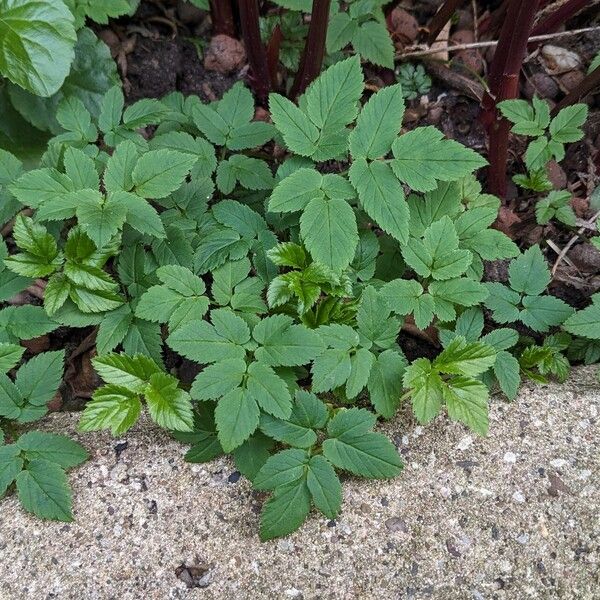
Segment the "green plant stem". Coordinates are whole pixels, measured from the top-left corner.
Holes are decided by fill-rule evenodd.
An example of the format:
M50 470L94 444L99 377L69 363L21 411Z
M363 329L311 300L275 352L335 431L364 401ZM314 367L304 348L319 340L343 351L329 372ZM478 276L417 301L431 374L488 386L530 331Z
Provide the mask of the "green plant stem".
M321 70L325 50L328 22L331 0L313 0L310 26L302 57L299 68L289 93L289 98L294 99L301 95L312 81L318 76Z

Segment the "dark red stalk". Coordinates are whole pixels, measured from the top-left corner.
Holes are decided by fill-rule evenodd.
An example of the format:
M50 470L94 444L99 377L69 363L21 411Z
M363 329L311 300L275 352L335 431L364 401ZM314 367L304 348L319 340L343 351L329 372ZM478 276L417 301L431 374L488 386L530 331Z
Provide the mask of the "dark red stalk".
M308 86L320 73L324 56L328 22L331 0L313 0L310 26L300 65L289 94L290 98L294 99L303 93Z
M506 168L508 157L508 140L511 123L503 118L498 118L496 104L504 100L517 98L518 94L519 77L533 24L540 0L511 0L490 69L489 84L493 105L488 108L485 116L488 123L489 139L489 160L488 183L490 192L501 197L506 196Z
M429 25L429 32L427 40L428 45L433 44L444 27L452 17L456 10L463 4L464 0L446 0L444 2L434 16L433 16Z
M590 4L590 0L570 0L559 7L546 17L541 20L534 28L531 33L532 36L543 35L554 32L568 20L581 10Z
M278 69L280 50L283 39L283 34L280 26L278 23L274 29L267 45L267 60L271 81L273 86L276 86L278 82Z
M591 92L596 88L600 88L600 68L597 68L590 73L553 108L552 112L552 116L554 116L562 109L577 102Z
M231 0L210 0L211 16L214 34L224 34L232 37L236 37L236 30Z
M261 39L259 24L259 9L258 0L239 0L239 13L243 40L245 45L247 55L250 69L250 83L259 101L263 103L267 100L268 94L271 88L271 82L268 65L266 51Z

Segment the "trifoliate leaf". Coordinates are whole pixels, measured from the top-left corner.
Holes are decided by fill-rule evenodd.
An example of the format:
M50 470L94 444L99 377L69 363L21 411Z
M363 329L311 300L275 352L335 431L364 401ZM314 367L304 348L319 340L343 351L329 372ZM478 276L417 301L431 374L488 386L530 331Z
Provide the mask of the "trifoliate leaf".
M540 246L532 246L520 256L511 262L509 269L509 281L513 290L532 296L540 295L546 288L550 282L551 276L547 263L539 247Z
M76 466L87 460L88 454L84 448L78 443L65 436L48 432L34 431L30 431L20 436L16 441L16 445L24 454L26 460L42 459L56 464L65 469Z
M442 398L443 382L438 372L432 368L431 361L421 358L414 361L411 365L406 368L403 381L404 387L409 389L414 413L420 423L427 423L437 416L440 410L442 402Z
M187 431L193 431L193 415L191 401L188 393L178 387L178 380L174 377L165 373L154 373L150 378L149 383L144 392L150 414L153 420L160 426L170 430Z
M258 362L252 362L248 368L247 389L249 393L262 410L278 418L286 419L290 416L292 407L292 401L285 381L278 376L271 368Z
M494 348L482 342L468 342L463 338L459 336L452 340L444 350L434 361L433 366L435 369L443 373L462 375L473 377L481 374L494 364L496 353Z
M523 307L519 315L519 317L523 323L535 331L546 332L550 327L560 325L569 317L573 314L573 308L558 298L551 296L525 296L522 301Z
M206 367L195 379L190 390L191 397L195 400L204 400L217 399L227 394L240 385L246 371L246 364L244 360L238 359L226 359Z
M142 354L131 357L120 354L109 354L104 356L99 356L93 359L93 365L100 376L106 383L117 385L128 389L135 393L143 393L146 385L150 380L151 376L161 371L160 367L150 358Z
M15 382L21 393L28 403L37 406L44 406L52 399L58 389L63 375L64 351L53 351L39 354L31 359L23 366L19 369Z

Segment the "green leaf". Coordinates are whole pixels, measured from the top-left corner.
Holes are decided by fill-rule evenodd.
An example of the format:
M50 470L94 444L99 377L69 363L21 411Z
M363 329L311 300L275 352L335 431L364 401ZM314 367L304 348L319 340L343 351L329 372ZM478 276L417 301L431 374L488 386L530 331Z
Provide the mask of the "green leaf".
M321 188L322 187L323 177L319 172L314 169L308 168L300 168L279 182L274 189L269 200L269 212L292 212L304 210L311 200L316 199L323 198L324 194Z
M561 143L571 143L581 140L584 134L582 127L587 119L588 113L588 105L581 103L565 107L552 119L549 129L550 134L553 141Z
M225 452L230 452L247 440L257 428L259 423L260 410L255 400L243 388L236 388L221 398L215 410L215 418L219 440Z
M474 306L482 303L488 296L489 292L483 284L465 277L443 281L435 281L430 284L429 288L429 292L436 300L440 299L444 301L463 306Z
M19 369L15 382L21 393L28 403L37 406L44 406L52 399L58 389L62 379L63 373L63 366L65 355L65 351L53 351L39 354L28 361L24 366Z
M488 392L487 388L484 384L477 380L464 377L455 377L444 386L443 392L450 418L464 423L477 433L484 436L487 435L489 425L488 414Z
M474 377L484 372L495 363L496 352L493 347L481 342L468 342L462 337L458 336L450 342L441 354L438 355L433 364L434 368L442 373L462 375Z
M17 490L20 502L26 510L41 518L50 519L69 522L73 520L71 502L71 494L66 475L62 468L57 464L41 459L35 459L28 462L24 470L19 473L16 479Z
M266 462L270 455L270 451L274 445L273 441L261 433L257 432L240 446L233 451L233 455L236 467L243 475L252 481Z
M76 39L72 15L63 2L41 3L35 0L0 0L0 39L2 39L2 48L0 52L0 73L18 85L38 95L47 97L56 92L60 87L68 74L74 55L73 49Z
M371 369L368 381L368 388L371 402L378 414L382 415L384 418L389 419L393 417L400 404L402 393L402 380L405 369L407 365L406 359L396 351L390 349L385 351L378 356Z
M315 331L309 329L302 325L295 325L290 317L283 315L274 315L264 319L257 324L252 333L253 337L261 346L255 351L256 359L270 366L297 366L307 364L322 352L324 347L320 337Z
M573 308L558 298L551 296L525 296L522 301L523 309L520 313L519 317L523 323L535 331L547 332L550 327L560 325L573 314Z
M288 449L279 452L268 459L257 475L253 482L255 489L262 490L272 490L296 480L302 478L310 459L309 455L305 450L297 449Z
M315 506L330 519L334 519L338 514L341 508L342 496L342 490L340 481L331 464L327 459L320 455L316 455L311 458L308 464L306 483L314 502Z
M121 191L110 193L108 197L111 204L122 206L126 212L125 221L139 233L146 234L161 239L166 237L165 230L161 219L155 208L148 202L144 199L134 194Z
M165 373L154 373L150 378L149 383L144 392L150 414L153 420L160 426L170 430L187 431L193 431L193 415L191 402L189 394L178 387L178 380L174 377Z
M252 362L248 368L247 389L249 393L262 410L278 418L286 419L290 416L292 407L292 401L285 381L278 376L271 368L258 362Z
M77 208L76 212L79 223L98 248L103 248L120 229L125 221L127 209L119 200L117 196L109 195L106 199L96 190L82 190L77 193Z
M359 476L376 479L390 478L399 474L402 468L402 463L396 449L390 441L382 434L369 432L355 435L351 432L346 432L336 437L325 440L323 444L323 455L335 466ZM335 416L331 423L337 420Z
M402 187L387 164L377 161L369 163L360 157L352 163L349 172L349 179L357 190L360 203L365 212L385 231L394 237L402 244L407 244L409 231L409 209L404 197L404 192Z
M131 357L121 354L109 354L104 356L100 356L93 359L93 365L100 376L106 383L114 384L128 389L134 393L143 393L146 385L150 380L151 375L162 372L158 365L150 358L142 354Z
M391 39L385 24L370 20L361 24L352 39L354 49L366 60L372 63L386 68L393 69L394 65L394 46Z
M331 17L328 24L327 33L326 46L328 54L332 54L342 49L351 42L356 32L358 24L356 20L352 19L347 12L338 12Z
M16 445L13 444L9 445L0 445L0 498L4 495L9 487L17 477L22 470L24 465L23 459L19 456L20 450Z
M313 155L317 148L317 141L319 138L319 131L304 112L289 100L278 94L273 93L269 95L269 108L274 124L282 135L288 149L296 154L309 157Z
M516 398L521 381L520 374L520 366L518 360L508 352L504 351L498 352L493 368L494 374L498 381L501 390L511 401Z
M371 285L363 290L357 314L357 324L359 333L367 340L381 348L388 348L395 342L400 329L400 323L397 319L389 317L391 310L385 297L374 289Z
M7 343L0 343L0 372L5 373L11 370L17 365L26 349L18 345Z
M299 479L285 485L278 487L269 500L265 503L261 517L260 536L263 541L286 535L294 531L304 522L310 511L310 494L304 479Z
M489 296L485 301L485 306L490 309L494 320L499 323L506 323L513 322L519 319L519 306L521 298L518 293L499 283L495 282L489 282L485 284L489 292Z
M358 103L364 88L363 76L358 57L351 57L335 64L322 73L310 86L302 99L306 112L311 120L321 131L317 146L323 144L331 133L339 131L355 119L358 111Z
M135 193L142 197L157 199L164 198L177 189L184 181L186 176L196 162L196 158L188 154L170 150L164 149L160 150L151 150L141 156L132 172L132 177Z
M202 372L198 374L190 390L191 397L195 400L204 400L217 399L227 394L240 385L246 372L246 364L244 360L238 359L226 359L206 367Z
M142 406L139 396L126 387L110 384L97 389L94 393L91 401L87 402L79 422L79 429L86 432L104 429L110 429L114 437L121 435L130 429L137 420L141 412Z
M318 393L332 390L344 384L350 376L352 367L350 357L348 350L335 348L333 349L327 349L315 358L311 369L312 379L312 390Z
M456 141L443 139L443 133L431 126L418 128L401 136L394 141L392 149L395 158L391 162L392 169L398 178L409 185L413 190L425 192L436 188L436 180L449 181L456 181L462 178L487 164L483 158L472 150L465 147Z
M56 464L65 469L76 466L86 461L88 457L87 451L78 443L65 436L48 432L34 431L30 431L20 436L16 442L16 446L24 452L25 458L29 461L37 459L46 460Z
M231 310L220 309L211 312L214 326L205 321L192 321L183 325L170 334L167 341L170 347L181 355L201 363L215 362L226 359L241 359L246 355L243 346L249 339L249 332L248 327L244 320L234 314Z
M134 143L130 141L124 141L118 145L108 161L104 175L104 184L107 192L130 191L133 187L132 173L138 161L138 151Z
M375 355L365 348L359 348L350 358L351 369L350 374L346 382L346 396L351 399L356 397L363 389L366 385L372 372L372 368L375 361Z
M414 361L405 371L403 383L405 388L409 389L412 401L413 410L417 419L420 423L427 423L437 416L441 408L442 400L443 382L438 372L432 368L431 361L421 358Z
M358 233L355 215L351 206L343 199L322 197L311 200L304 210L300 222L300 231L306 246L314 260L323 264L336 272L340 271L349 265L354 256L358 242Z
M509 281L513 290L532 296L540 295L546 288L550 282L551 276L547 263L538 245L529 248L520 256L511 262L509 269Z
M563 328L571 334L580 336L589 339L600 339L600 296L596 295L592 297L594 303L586 308L578 311L570 316L563 324Z
M273 186L273 177L268 165L265 161L239 154L234 154L229 159L220 162L217 171L216 183L218 188L227 195L234 190L237 181L243 187L252 190L258 190L271 189Z

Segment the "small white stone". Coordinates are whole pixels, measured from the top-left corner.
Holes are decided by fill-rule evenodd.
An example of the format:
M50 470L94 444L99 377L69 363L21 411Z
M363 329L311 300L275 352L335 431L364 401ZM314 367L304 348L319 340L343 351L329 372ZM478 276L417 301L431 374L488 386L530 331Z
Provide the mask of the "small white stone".
M564 459L558 458L560 459L553 459L550 463L552 467L557 468L561 468L567 465L568 461Z
M291 598L297 598L301 596L302 592L299 590L295 588L290 588L285 590L285 595Z
M446 499L450 497L451 495L451 490L447 487L441 487L440 490L440 494L442 497Z
M517 457L514 452L506 452L504 455L504 462L511 464L517 463L516 462Z
M519 536L516 539L519 544L524 545L528 543L529 541L529 534L525 533L524 533Z
M419 437L423 432L423 427L419 426L416 426L413 433L413 437Z
M517 491L513 493L512 497L513 501L520 503L524 503L525 502L525 498L521 491Z
M460 450L465 450L469 448L472 444L473 440L471 436L464 436L459 442L456 447Z

